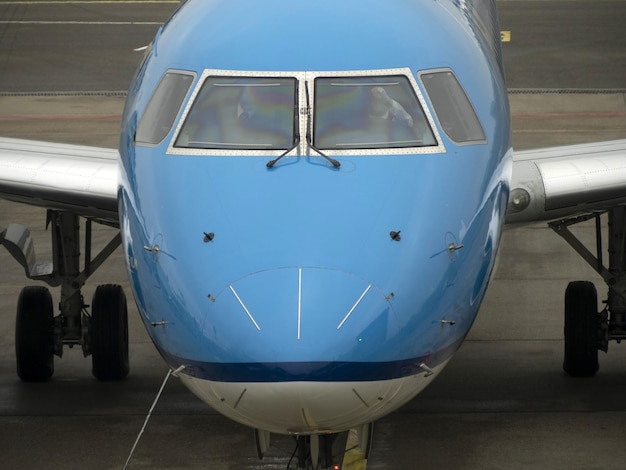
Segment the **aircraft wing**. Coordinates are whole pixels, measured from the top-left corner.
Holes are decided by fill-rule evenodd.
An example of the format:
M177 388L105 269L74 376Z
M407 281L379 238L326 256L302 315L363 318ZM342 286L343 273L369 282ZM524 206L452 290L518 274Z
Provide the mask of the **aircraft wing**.
M511 195L506 217L506 224L527 223L569 217L594 211L601 211L626 202L626 139L620 140L537 149L514 153ZM0 138L0 198L53 209L63 210L117 224L118 151L113 149L5 138Z
M119 155L117 150L94 147L61 144L6 138L0 138L0 198L68 212L102 221L114 225L118 225L117 210L118 165Z
M563 146L516 152L513 158L513 173L511 185L511 194L506 216L506 224L526 223L570 217L596 211L603 211L620 204L626 204L626 139L611 141Z

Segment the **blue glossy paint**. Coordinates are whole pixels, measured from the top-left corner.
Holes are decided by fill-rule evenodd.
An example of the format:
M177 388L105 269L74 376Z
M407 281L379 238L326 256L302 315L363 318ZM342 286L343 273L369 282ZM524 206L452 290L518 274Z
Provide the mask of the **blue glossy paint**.
M253 382L386 380L417 374L422 362L434 367L448 359L460 345L477 315L495 259L508 196L510 132L509 112L497 40L499 36L493 1L392 1L358 0L301 2L282 0L188 1L160 31L129 92L120 145L123 178L120 193L121 224L130 273L140 312L157 347L172 366L187 365L186 373L212 381ZM158 146L135 146L132 141L136 124L164 72L174 69L196 73L196 82L205 69L256 71L356 71L409 67L423 94L418 72L444 68L453 70L470 98L486 133L487 143L458 146L438 127L445 152L432 154L339 156L339 170L315 154L285 158L271 170L265 166L270 157L171 155L167 151L173 132ZM390 231L401 231L401 241L392 240ZM451 253L449 244L465 246Z

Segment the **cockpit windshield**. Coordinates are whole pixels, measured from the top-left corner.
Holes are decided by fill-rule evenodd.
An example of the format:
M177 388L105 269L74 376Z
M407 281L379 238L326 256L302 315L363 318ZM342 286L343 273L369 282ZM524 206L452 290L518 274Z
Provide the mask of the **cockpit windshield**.
M258 150L286 150L294 145L297 125L297 80L292 77L243 77L209 76L200 89L190 109L174 144L174 148L203 149Z
M328 150L367 149L391 149L436 146L437 142L416 94L407 77L403 75L378 76L321 77L315 78L314 121L313 141L317 148Z
M286 157L316 154L327 156L435 154L445 152L439 132L420 88L409 68L361 71L242 71L205 69L193 90L175 130L167 152L171 154L190 155Z

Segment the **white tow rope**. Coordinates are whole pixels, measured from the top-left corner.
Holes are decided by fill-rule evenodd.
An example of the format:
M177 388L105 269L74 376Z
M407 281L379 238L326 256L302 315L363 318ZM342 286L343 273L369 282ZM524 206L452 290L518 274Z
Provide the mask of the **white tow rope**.
M182 366L177 369L173 371L169 369L165 377L158 393L147 415L143 425L136 439L128 457L122 470L126 470L128 465L131 460L135 450L148 423L155 407L158 402L168 380L171 375L178 376L178 373L182 371L186 366Z

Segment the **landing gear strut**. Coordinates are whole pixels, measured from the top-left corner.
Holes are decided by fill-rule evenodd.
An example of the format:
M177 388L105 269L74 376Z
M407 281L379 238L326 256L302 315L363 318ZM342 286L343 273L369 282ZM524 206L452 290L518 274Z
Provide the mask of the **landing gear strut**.
M608 351L609 341L614 340L618 342L626 338L626 208L620 206L608 211L608 250L609 258L608 268L604 264L602 254L602 227L601 214L597 213L553 222L549 224L554 231L568 242L581 257L598 272L608 287L608 298L604 310L598 313L597 296L595 287L591 282L579 281L570 283L565 294L565 354L563 368L571 376L593 376L598 370L598 350ZM596 252L595 256L569 229L570 226L595 218L596 234Z
M297 445L297 449L298 470L332 470L334 466L333 453L333 444L337 436L336 434L322 434L324 435L296 436Z
M121 243L119 231L100 252L97 256L92 259L91 220L86 221L84 269L80 270L80 221L77 215L66 212L49 210L46 224L51 227L53 258L51 262L38 262L35 258L33 243L29 230L21 225L11 224L0 235L0 242L23 267L28 278L44 282L50 286L61 288L60 313L55 317L50 290L41 286L31 286L23 289L18 300L16 324L16 355L18 376L25 381L46 381L52 377L54 370L53 355L62 356L64 347L80 345L85 356L92 355L94 376L100 380L120 380L128 374L128 334L126 298L121 286L107 285L98 287L94 296L91 316L80 292L87 280L115 250Z
M309 470L336 470L343 464L348 468L362 468L369 457L372 446L374 423L368 423L345 432L321 434L317 435L294 435L296 446L286 469ZM269 431L254 429L254 435L258 459L262 460L270 445L271 436ZM342 435L346 439L337 439ZM297 466L293 468L292 464ZM337 447L341 444L341 448Z

